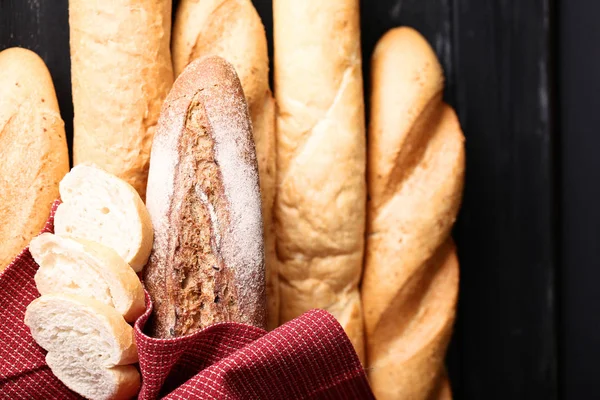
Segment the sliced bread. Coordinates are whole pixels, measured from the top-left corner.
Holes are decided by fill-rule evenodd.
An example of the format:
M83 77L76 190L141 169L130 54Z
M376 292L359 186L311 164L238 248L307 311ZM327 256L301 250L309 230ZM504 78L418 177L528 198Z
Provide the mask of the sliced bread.
M61 198L63 202L57 209L55 217L55 233L90 240L102 244L115 250L137 272L141 271L146 263L151 251L153 240L153 231L151 221L147 210L138 193L131 185L119 178L99 168L89 165L78 165L67 174L60 183L59 188Z
M54 375L66 385L70 389L88 399L93 400L111 400L130 399L138 393L141 383L139 371L133 365L117 366L110 368L100 368L86 363L79 357L64 353L51 352L46 355L46 361Z
M138 361L137 354L132 327L126 323L122 316L113 308L93 299L70 294L47 294L33 301L27 308L24 321L29 328L34 339L39 345L50 353L54 352L64 354L68 354L91 366L110 368L119 365L127 365Z
M49 233L44 233L32 239L29 249L34 259L40 266L35 276L35 280L39 294L66 293L90 297L116 309L127 321L133 321L143 313L145 309L143 288L139 279L133 270L113 249L91 241L56 235Z

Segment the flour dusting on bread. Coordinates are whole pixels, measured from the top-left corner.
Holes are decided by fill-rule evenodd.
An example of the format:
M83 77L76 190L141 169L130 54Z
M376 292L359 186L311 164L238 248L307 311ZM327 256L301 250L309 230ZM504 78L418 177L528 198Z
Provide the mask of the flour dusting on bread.
M152 334L161 337L172 337L188 334L216 322L233 321L264 327L266 317L264 255L260 195L256 157L248 111L241 85L232 66L220 57L209 57L191 63L177 79L163 106L153 150L147 191L148 207L155 229L155 243L144 278L155 307L151 328Z

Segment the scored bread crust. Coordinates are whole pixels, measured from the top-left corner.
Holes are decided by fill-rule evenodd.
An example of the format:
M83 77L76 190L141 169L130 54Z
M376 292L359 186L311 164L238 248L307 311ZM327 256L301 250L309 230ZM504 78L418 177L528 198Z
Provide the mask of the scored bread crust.
M464 138L455 111L442 101L443 71L433 50L422 36L410 27L392 29L381 38L374 51L372 62L371 116L368 137L368 181L369 193L365 266L362 286L369 379L377 399L412 399L449 398L450 392L444 369L444 360L454 321L459 279L458 259L450 235L461 201L465 167Z
M43 233L30 241L29 249L35 261L40 267L36 273L35 280L38 291L43 295L53 293L71 293L93 298L115 308L127 321L132 322L145 311L145 297L141 282L131 267L112 249L97 243L81 239L63 237L49 233Z
M332 313L344 328L362 361L364 356L362 309L358 286L362 272L366 203L366 155L363 86L361 67L359 12L359 0L274 0L274 76L276 101L279 109L277 123L277 192L275 210L276 245L280 276L280 322L284 323L313 308L322 308Z
M247 106L239 80L232 65L218 57L208 57L192 62L177 79L163 107L153 147L147 192L147 204L154 228L154 244L148 265L144 271L144 283L153 300L154 312L150 324L151 334L161 337L173 337L192 333L215 322L230 321L245 323L264 328L266 315L263 237L257 165Z
M247 101L252 123L259 172L264 234L268 329L273 329L278 326L279 316L279 289L277 265L275 253L275 237L273 219L273 209L276 186L275 103L269 85L269 64L266 33L259 15L250 0L182 0L178 7L172 33L172 52L175 77L193 60L210 55L222 56L233 65L239 77Z
M50 74L42 59L31 51L20 48L11 48L0 52L0 157L2 164L0 171L0 241L0 273L12 261L34 236L40 232L49 216L52 203L58 196L58 183L69 170L68 153L64 125L60 115L56 96Z
M144 200L151 145L162 103L173 83L172 62L170 52L170 41L172 2L168 0L105 0L99 1L69 0L70 51L74 114L74 133L73 152L74 164L93 163L129 182Z

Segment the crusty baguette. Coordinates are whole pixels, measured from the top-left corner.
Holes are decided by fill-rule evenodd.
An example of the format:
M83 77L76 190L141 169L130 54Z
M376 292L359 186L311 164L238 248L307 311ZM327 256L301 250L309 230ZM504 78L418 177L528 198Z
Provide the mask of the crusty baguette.
M101 1L69 0L69 11L71 66L74 112L74 163L93 163L129 182L144 199L151 145L161 105L172 84L173 78L170 52L171 10L171 0L105 0Z
M70 293L93 298L105 304L114 307L128 321L132 322L145 311L145 297L141 282L133 270L113 249L91 241L60 236L49 233L43 233L30 241L29 249L39 268L35 276L36 286L40 294L63 293Z
M134 340L133 328L111 307L89 298L70 294L47 294L33 301L27 308L24 322L28 326L35 341L48 352L46 360L53 373L71 389L90 399L114 399L134 395L139 387L140 379L137 369L129 365L138 361L137 352Z
M113 249L137 272L141 271L148 259L152 247L153 237L152 225L149 214L141 198L134 188L125 181L99 168L89 165L77 165L61 181L59 187L62 202L57 209L54 221L55 233L93 241Z
M443 364L454 321L458 287L458 262L450 234L461 200L464 175L464 138L454 111L442 101L443 72L434 52L422 36L409 27L390 30L377 44L372 61L371 117L368 135L368 184L369 192L366 253L362 292L370 383L378 399L427 399L448 392L449 387L441 382L445 377Z
M358 285L362 270L366 197L366 155L358 0L274 0L275 91L279 112L277 123L277 176L278 186L275 209L277 253L280 263L280 320L285 322L312 308L324 308L331 312L343 326L362 359L363 353L363 321Z
M164 104L152 150L147 196L147 204L155 230L154 247L143 278L155 306L151 329L153 336L172 337L188 334L215 322L230 321L245 323L264 328L266 317L263 236L257 164L248 110L240 82L233 67L223 59L215 56L193 61L178 77Z
M68 152L63 121L60 116L58 105L51 77L42 59L28 49L12 48L0 52L0 157L2 165L0 169L0 266L0 273L43 227L49 215L52 203L58 196L58 183L69 170Z
M179 4L173 28L172 51L175 77L192 61L211 54L221 56L233 64L239 77L248 103L253 129L260 179L265 247L265 258L268 328L273 329L278 325L279 303L279 293L278 276L275 252L275 235L273 231L273 209L276 179L275 108L274 102L269 86L269 64L265 31L258 13L250 0L202 0L182 0Z

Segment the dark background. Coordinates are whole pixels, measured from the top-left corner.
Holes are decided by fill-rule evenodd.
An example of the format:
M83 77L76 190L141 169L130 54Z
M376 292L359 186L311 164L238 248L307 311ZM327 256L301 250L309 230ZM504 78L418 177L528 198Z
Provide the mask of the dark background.
M446 100L456 108L467 139L467 170L464 203L455 231L461 262L461 281L458 317L448 361L455 399L596 399L596 360L600 360L600 249L596 244L600 237L600 160L598 154L600 117L596 97L600 92L600 1L587 0L362 0L361 5L365 85L368 90L369 59L376 41L388 28L407 24L420 30L433 45L444 66L447 79ZM70 90L67 0L0 0L0 49L17 45L33 49L45 60L52 74L70 141L72 133L72 107ZM270 0L255 0L271 41L272 21Z

